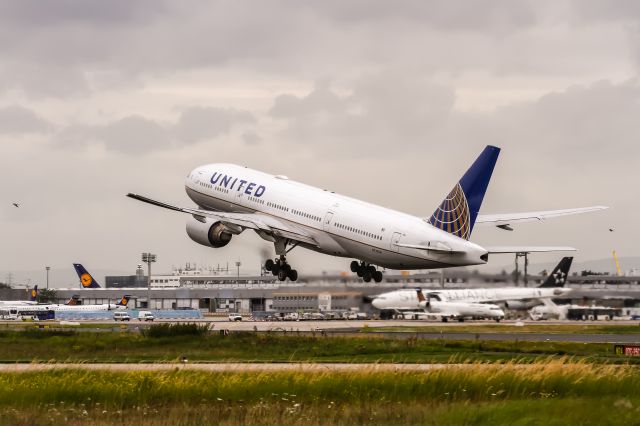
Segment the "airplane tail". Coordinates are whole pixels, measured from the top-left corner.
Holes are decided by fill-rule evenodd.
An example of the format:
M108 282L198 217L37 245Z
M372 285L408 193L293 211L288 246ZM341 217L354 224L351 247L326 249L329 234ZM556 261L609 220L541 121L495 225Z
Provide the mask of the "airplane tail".
M565 285L568 274L572 263L573 257L564 257L558 264L547 278L539 287L544 288L562 287Z
M37 301L38 291L38 286L36 285L35 285L32 290L31 288L29 300L30 301L34 302Z
M80 296L78 295L72 295L72 296L65 304L65 305L72 306L80 305Z
M131 297L130 295L124 295L119 302L116 303L116 306L123 307L127 307L129 301Z
M73 265L80 280L81 288L100 288L100 286L90 273L86 270L82 264L73 264Z
M488 145L479 156L435 211L429 220L432 225L449 233L468 240L472 231L491 177L500 152L500 148Z

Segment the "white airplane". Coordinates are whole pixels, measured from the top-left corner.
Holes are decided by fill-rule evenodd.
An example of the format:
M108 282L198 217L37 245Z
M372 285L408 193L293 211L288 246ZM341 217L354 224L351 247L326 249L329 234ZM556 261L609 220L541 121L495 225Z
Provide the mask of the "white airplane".
M74 295L66 304L48 304L26 305L19 304L17 305L6 305L0 306L0 310L9 311L13 314L22 314L35 312L62 311L92 311L90 312L122 309L126 309L130 298L128 295L123 296L121 300L114 304L109 303L105 304L81 305L77 305L78 296Z
M5 305L9 305L13 306L20 305L30 306L38 304L37 299L38 291L38 287L36 284L29 292L29 300L6 300L0 301L0 307L4 307Z
M458 289L430 290L427 294L428 300L446 303L501 303L511 309L520 309L537 305L546 299L565 297L571 292L571 288L564 288L573 257L565 257L558 264L547 278L539 287L531 288L506 287L496 288ZM395 311L410 309L418 306L426 300L420 289L400 289L374 296L371 300L372 305L377 309Z
M233 164L213 164L197 167L186 176L185 189L190 199L197 204L199 208L181 208L132 193L127 194L131 198L161 207L191 215L186 226L187 235L196 242L209 247L219 248L226 246L233 236L252 228L261 238L274 243L277 258L266 262L264 266L282 281L288 279L295 281L299 273L287 263L286 254L293 248L299 246L329 255L359 259L351 262L350 268L367 282L373 280L379 282L384 278L376 266L393 269L427 269L486 264L491 253L502 253L576 250L570 247L482 247L468 240L476 223L495 225L504 229L512 229L510 224L599 210L607 208L602 206L551 211L509 214L479 215L481 205L500 151L497 147L487 146L430 218L421 218L296 182L283 175L272 175Z
M407 310L399 309L395 309L396 312L415 315L420 318L425 316L439 318L442 322L446 322L450 319L456 319L461 322L468 318L478 319L480 318L487 319L492 319L498 322L505 318L505 314L501 307L495 304L462 302L446 302L425 298L421 290L415 290L418 301L417 308L423 310L415 312L413 308Z

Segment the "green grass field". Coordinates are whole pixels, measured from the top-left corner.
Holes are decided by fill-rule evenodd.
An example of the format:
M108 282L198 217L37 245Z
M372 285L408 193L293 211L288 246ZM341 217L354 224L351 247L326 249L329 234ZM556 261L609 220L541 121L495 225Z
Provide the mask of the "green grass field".
M369 371L308 373L294 372L262 373L212 373L193 371L147 372L114 372L75 370L61 370L33 373L0 373L0 424L132 424L185 425L208 424L350 424L427 424L431 425L466 424L636 424L640 405L640 374L636 368L628 366L597 365L585 363L570 364L555 361L529 365L507 364L455 366L426 372L373 372Z
M219 333L173 334L153 333L154 328L145 334L124 332L85 332L33 329L18 331L0 331L0 362L106 362L110 363L129 362L174 362L185 356L192 362L348 362L359 363L382 362L420 363L475 362L507 362L514 359L525 362L552 357L572 357L576 360L586 359L593 362L605 363L638 362L634 358L620 358L613 353L613 345L607 344L559 343L553 342L475 341L428 340L414 338L394 339L368 334L358 337L332 337L290 334L235 333L222 337Z

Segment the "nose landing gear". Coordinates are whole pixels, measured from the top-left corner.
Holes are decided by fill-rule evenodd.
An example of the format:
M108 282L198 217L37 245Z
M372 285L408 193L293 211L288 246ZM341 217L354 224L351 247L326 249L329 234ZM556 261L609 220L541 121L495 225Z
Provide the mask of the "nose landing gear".
M381 282L383 278L382 272L377 270L373 265L368 264L364 262L352 261L350 265L351 271L355 273L366 282L370 282L372 279L377 283Z
M296 281L298 277L298 274L296 270L292 268L290 264L286 260L285 256L283 255L274 260L270 259L266 261L264 266L265 270L269 271L275 276L277 276L279 281L284 281L288 278L292 281Z

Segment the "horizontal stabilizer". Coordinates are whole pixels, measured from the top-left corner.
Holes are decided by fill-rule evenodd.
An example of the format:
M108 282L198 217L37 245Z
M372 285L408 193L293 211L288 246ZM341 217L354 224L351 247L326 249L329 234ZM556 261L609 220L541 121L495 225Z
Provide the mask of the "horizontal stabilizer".
M490 214L477 216L476 223L486 225L496 226L506 230L513 230L509 225L526 222L539 221L559 217L592 212L608 209L610 207L604 206L591 206L589 207L575 208L558 210L512 213Z
M577 251L577 249L572 247L552 246L497 246L493 247L483 247L491 254L525 253L544 252L569 251Z

